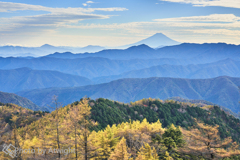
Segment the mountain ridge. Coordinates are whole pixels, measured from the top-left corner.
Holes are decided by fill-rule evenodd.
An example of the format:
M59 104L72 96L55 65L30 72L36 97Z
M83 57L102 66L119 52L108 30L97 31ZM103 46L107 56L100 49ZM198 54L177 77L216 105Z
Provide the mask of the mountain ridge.
M23 107L26 108L36 111L41 110L48 110L44 107L40 107L38 106L28 99L17 95L13 93L8 93L0 91L0 102L3 103L10 103L18 105Z
M228 58L236 59L240 60L239 56L240 54L239 49L240 51L240 45L235 45L223 43L206 43L202 44L190 43L184 43L172 46L167 46L156 49L154 49L146 45L142 45L130 47L126 49L109 49L94 53L74 54L72 58L100 57L115 60L121 60L140 59L144 59L165 58L188 59L195 63L197 62L195 61L202 61L208 63ZM64 56L64 52L62 55Z
M109 82L113 80L127 78L139 78L160 77L167 77L178 78L199 79L213 78L216 77L221 76L240 77L240 61L233 60L229 58L222 60L216 62L203 64L199 64L177 65L173 65L167 64L157 65L141 69L132 70L127 72L122 73L118 75L114 75L99 77L93 78L92 80L99 83Z

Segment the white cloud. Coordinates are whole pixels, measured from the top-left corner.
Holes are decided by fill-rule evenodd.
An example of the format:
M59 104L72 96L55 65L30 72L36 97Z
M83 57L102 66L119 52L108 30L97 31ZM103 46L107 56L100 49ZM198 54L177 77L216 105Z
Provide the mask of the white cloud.
M83 2L83 6L85 6L86 8L86 6L90 7L91 5L89 4L96 3L92 1L88 1L84 3Z
M0 18L0 32L8 32L15 33L19 32L19 33L23 34L26 32L34 32L42 30L43 31L47 29L55 29L59 27L60 27L66 23L70 24L72 23L76 23L79 21L89 19L104 19L109 18L109 16L103 15L92 14L78 13L54 13L44 14L32 16L20 16L9 18ZM28 30L25 29L28 28Z
M76 27L84 28L88 28L115 29L122 29L129 30L127 29L146 28L151 29L151 27L157 29L155 28L172 27L185 28L189 27L193 28L193 27L197 28L202 27L223 28L227 28L231 29L232 28L236 28L240 29L240 17L238 17L232 14L213 14L215 15L203 16L183 17L176 18L156 19L152 22L135 22L116 24L109 24L105 25L97 24L91 24L87 25L77 26ZM202 23L205 22L207 23Z
M95 3L92 1L88 1L85 3Z
M164 1L171 2L180 3L193 4L193 6L203 7L210 6L216 6L225 7L236 8L240 8L240 1L238 0L161 0L159 1Z
M31 16L18 16L7 18L1 18L0 16L0 32L6 34L3 32L12 32L17 33L18 30L20 33L40 31L42 27L42 31L48 30L51 29L55 29L66 23L67 24L72 23L76 23L82 20L91 19L105 19L111 17L107 15L93 14L94 11L104 11L108 12L117 11L124 11L128 9L124 8L117 8L119 7L111 8L70 8L72 7L66 8L56 8L46 7L38 5L32 5L20 3L4 2L0 2L0 12L5 12L22 11L26 10L37 11L45 11L49 12L48 14L44 14ZM24 29L28 27L28 30Z
M235 36L238 35L239 37L240 33L240 30L236 30L220 29L203 29L199 30L193 30L190 32L203 34L218 35L216 34L221 35Z
M125 11L129 9L119 7L107 8L72 8L71 7L65 8L56 8L46 7L39 5L32 5L20 3L4 2L0 2L0 12L6 12L24 10L41 11L46 11L54 13L58 12L71 13L76 12L74 13L85 12L103 11ZM86 4L85 2L84 4Z

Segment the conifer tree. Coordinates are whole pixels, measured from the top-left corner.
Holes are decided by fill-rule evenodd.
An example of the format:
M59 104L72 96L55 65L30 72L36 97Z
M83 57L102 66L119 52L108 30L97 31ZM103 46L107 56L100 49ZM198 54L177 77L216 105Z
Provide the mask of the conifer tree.
M52 117L49 117L49 121L50 120L52 124L49 126L48 127L49 133L51 133L48 138L52 139L52 143L53 147L56 147L57 151L58 158L60 159L61 157L61 151L60 153L61 147L61 139L60 141L61 131L62 127L60 121L60 116L59 118L60 114L59 111L62 106L58 104L60 103L57 101L57 97L55 95L53 98L53 101L55 105L55 111L51 113Z
M177 151L178 148L183 146L185 142L184 142L182 133L179 126L178 128L177 126L177 128L172 124L169 128L165 130L164 134L162 136L163 140L163 144L167 147L167 151L169 151L166 153L170 154L170 156L176 159L179 158L179 155Z
M66 132L65 133L68 139L69 139L68 144L69 142L74 144L75 154L75 159L77 160L79 157L80 152L79 143L81 131L80 128L80 122L82 121L83 117L82 113L81 112L81 104L79 104L75 106L71 107L66 118L67 119L64 124L66 128ZM71 138L72 137L74 138Z
M94 123L91 119L90 121L91 112L91 108L88 103L89 99L88 98L84 98L82 99L81 99L80 103L79 103L81 107L79 107L79 112L82 116L82 118L79 123L80 123L81 134L80 139L80 146L82 146L82 148L84 160L87 160L91 158L96 157L96 152L97 148L93 145L91 141L93 140L90 136L91 133L90 130L93 127L97 125L97 123Z
M173 158L169 155L168 151L166 151L164 156L163 159L166 160L173 160Z
M151 149L150 145L146 143L145 142L144 146L142 146L140 150L136 159L137 160L158 160L159 158L157 154L156 150L153 146L153 149Z
M12 118L10 119L11 125L11 129L12 129L11 131L4 134L2 138L2 136L0 137L2 141L0 141L0 145L1 144L3 140L6 145L10 145L10 144L14 146L17 149L15 153L14 154L15 157L12 159L17 160L21 160L22 158L22 156L20 148L21 148L20 143L20 137L17 130L18 117L16 115L12 114L11 116ZM4 153L2 153L1 158L4 158L9 159L9 156Z
M99 145L98 152L98 157L95 159L99 160L97 159L102 160L107 160L111 154L111 150L112 151L110 146L109 141L104 135L104 133L103 133L99 136L102 136L97 138L101 139L99 141L98 147Z

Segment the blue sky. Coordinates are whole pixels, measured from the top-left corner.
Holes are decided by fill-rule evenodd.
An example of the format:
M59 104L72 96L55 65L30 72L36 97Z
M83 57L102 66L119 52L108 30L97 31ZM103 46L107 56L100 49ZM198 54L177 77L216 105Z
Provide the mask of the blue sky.
M175 40L180 42L201 43L223 42L234 44L240 44L240 1L236 0L123 0L119 1L115 0L100 0L96 1L70 0L43 0L39 1L27 0L12 0L10 1L0 1L0 45L40 46L46 43L57 46L79 46L81 47L89 45L114 46L119 46L136 42L157 33L162 33Z

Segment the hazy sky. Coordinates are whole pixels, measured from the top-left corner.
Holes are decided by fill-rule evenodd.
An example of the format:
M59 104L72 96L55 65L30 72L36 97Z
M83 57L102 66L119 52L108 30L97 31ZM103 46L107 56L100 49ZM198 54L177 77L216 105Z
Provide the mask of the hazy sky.
M98 0L94 1L72 0L11 0L9 1L0 1L0 45L40 46L46 43L57 46L85 46L90 45L113 46L118 46L136 42L157 33L162 33L175 40L181 42L201 43L208 42L223 42L236 44L240 44L240 0Z

